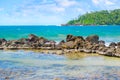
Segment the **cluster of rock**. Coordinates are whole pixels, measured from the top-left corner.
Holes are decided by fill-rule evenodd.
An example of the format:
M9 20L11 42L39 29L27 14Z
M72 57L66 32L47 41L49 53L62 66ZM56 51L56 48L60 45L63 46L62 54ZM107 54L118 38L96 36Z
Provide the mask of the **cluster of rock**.
M79 36L67 35L66 40L67 41L62 40L60 43L56 44L56 42L51 40L48 40L42 37L39 37L33 34L30 34L28 38L22 38L18 40L11 40L7 41L6 39L0 39L0 49L35 49L50 50L61 50L62 52L63 53L75 51L80 52L92 53L96 53L109 56L115 56L120 57L120 42L116 43L114 42L110 43L110 45L109 46L105 46L105 41L99 40L99 36L95 35L89 36L86 38L81 37L83 36Z
M22 38L18 40L8 40L8 41L5 39L0 39L0 48L3 49L37 49L42 48L40 49L44 48L47 49L49 46L50 48L51 49L55 47L55 41L48 40L42 37L39 37L33 34L30 34L28 38Z
M65 41L61 41L59 45L60 45L62 49L75 50L76 50L80 52L92 53L96 53L109 56L115 56L120 57L120 42L117 43L113 42L108 45L110 46L106 46L105 43L105 41L99 40L99 36L95 35L89 36L86 38L85 39L81 36L79 36L67 35L66 42Z

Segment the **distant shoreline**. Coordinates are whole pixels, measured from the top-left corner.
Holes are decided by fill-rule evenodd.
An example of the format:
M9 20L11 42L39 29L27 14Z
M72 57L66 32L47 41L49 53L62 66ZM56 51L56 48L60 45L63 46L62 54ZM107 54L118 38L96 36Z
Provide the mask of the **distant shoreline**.
M38 27L36 26L40 27L38 26L45 27L51 27L56 26L57 27L70 26L120 26L120 25L64 25L60 24L62 25L0 25L0 27L3 26L9 26L7 27L11 26L9 27L14 26L12 27L17 26L15 27L19 26L23 27L21 26L25 27L23 26L29 26L27 27L33 26Z
M62 24L60 25L63 26L120 26L120 25L70 25L64 24L66 25Z

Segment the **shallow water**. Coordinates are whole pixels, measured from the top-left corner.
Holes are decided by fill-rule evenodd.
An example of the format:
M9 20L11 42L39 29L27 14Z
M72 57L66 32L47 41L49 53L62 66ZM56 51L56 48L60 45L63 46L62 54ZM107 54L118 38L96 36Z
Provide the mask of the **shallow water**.
M83 57L77 60L73 60L66 58L68 57L58 55L50 54L41 54L38 52L29 51L25 51L19 50L19 51L12 52L14 51L0 51L0 80L7 78L8 78L11 80L53 80L58 78L62 80L119 80L120 78L120 65L119 63L120 59L118 58L107 57L101 56L94 56L94 55Z

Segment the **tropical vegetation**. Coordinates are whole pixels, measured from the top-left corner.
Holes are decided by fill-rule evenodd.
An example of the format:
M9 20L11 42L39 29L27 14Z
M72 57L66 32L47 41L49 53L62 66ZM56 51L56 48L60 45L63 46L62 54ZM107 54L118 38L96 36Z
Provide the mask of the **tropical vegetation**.
M79 18L71 20L65 25L120 25L120 9L117 9L113 10L105 10L93 12L87 13L78 17Z

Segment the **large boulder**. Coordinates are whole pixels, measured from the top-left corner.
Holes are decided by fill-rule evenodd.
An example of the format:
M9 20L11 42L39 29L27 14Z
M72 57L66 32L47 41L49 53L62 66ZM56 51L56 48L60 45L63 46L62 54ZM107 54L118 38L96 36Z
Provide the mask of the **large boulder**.
M79 36L67 35L66 40L66 42L70 42L70 43L73 42L73 44L74 48L78 49L83 47L84 45L85 40L84 39L82 36ZM67 43L67 44L68 44L69 43Z
M8 41L5 39L0 39L0 45L3 45L1 44Z
M99 41L99 36L97 35L91 35L93 36L89 36L86 38L86 42L87 41L91 43L99 43L98 39Z
M31 42L34 42L38 40L39 38L39 37L33 34L30 34L28 38Z
M85 41L83 37L81 36L76 36L76 38L82 40L80 41Z
M72 41L76 41L74 40L78 39L84 40L85 39L81 36L79 36L67 35L66 40L66 42Z
M28 38L28 43L32 45L30 46L37 47L46 46L50 46L51 45L51 41L49 41L46 39L42 37L39 37L33 34L30 34Z
M69 34L68 36L67 34L66 41L67 42L72 41L76 38L74 36Z
M84 46L85 41L83 37L81 36L77 36L74 42L75 48L77 49L85 47Z

